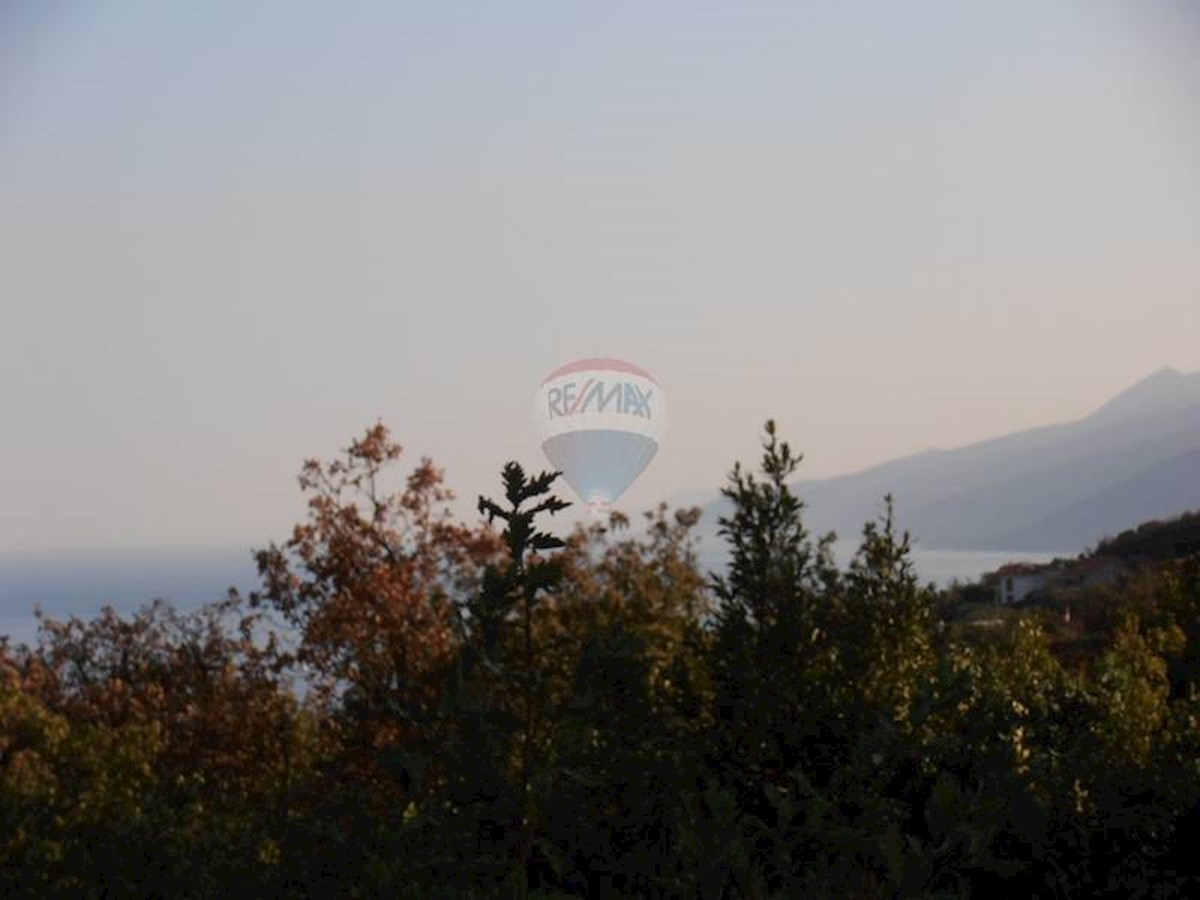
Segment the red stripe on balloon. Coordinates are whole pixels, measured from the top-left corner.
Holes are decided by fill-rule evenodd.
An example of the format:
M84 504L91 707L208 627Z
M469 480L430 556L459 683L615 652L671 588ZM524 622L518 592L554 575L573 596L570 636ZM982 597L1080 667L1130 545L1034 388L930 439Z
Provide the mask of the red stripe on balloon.
M568 414L569 415L573 415L578 409L586 396L588 391L595 380L590 378L585 385L584 389L580 393Z
M543 384L560 377L575 372L600 370L625 372L645 378L657 384L653 376L645 370L633 364L614 358L587 358L565 364L554 371L544 379Z

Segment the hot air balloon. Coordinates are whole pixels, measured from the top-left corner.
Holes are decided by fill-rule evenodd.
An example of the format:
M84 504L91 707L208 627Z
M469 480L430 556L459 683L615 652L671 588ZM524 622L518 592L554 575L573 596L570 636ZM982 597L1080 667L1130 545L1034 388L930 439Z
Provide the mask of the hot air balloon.
M535 413L545 454L573 490L595 512L603 511L631 485L655 456L666 427L666 399L653 377L645 370L616 358L588 358L565 364L547 376L536 395Z

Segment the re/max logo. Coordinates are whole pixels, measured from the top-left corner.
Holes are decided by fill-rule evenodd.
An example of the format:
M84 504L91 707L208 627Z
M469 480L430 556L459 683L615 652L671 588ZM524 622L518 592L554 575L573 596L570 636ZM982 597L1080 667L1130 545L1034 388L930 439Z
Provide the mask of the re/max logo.
M651 419L650 399L654 389L642 390L638 385L626 382L608 383L589 378L580 389L579 383L573 382L561 387L551 388L547 393L549 416L553 418L581 414L589 411L602 412L610 411Z

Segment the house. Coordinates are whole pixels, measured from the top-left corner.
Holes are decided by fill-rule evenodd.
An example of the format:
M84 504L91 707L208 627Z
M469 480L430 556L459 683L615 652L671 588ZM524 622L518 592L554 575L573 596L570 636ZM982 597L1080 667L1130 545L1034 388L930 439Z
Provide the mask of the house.
M997 603L1010 604L1019 602L1050 583L1055 573L1050 566L1025 563L1011 563L1001 567L995 572L997 587Z
M1082 557L1070 562L1059 560L1049 564L1009 563L992 574L996 581L996 598L998 603L1005 604L1018 603L1046 587L1067 588L1115 583L1121 575L1123 568L1120 560L1109 557Z

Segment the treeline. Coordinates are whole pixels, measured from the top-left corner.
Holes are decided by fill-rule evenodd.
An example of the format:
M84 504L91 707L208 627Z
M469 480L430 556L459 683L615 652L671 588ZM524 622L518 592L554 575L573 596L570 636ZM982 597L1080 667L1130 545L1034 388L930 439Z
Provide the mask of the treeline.
M1193 851L1200 834L1199 558L1168 562L1146 575L1105 622L1102 642L1084 659L1060 659L1034 618L984 628L940 619L937 592L919 583L887 503L845 571L833 564L829 539L805 532L802 502L787 489L798 461L768 422L759 470L733 469L725 491L733 510L720 526L731 552L728 571L713 579L698 569L691 536L699 511L655 509L638 530L622 517L554 537L554 477L505 467L500 499L479 501L488 524L466 526L450 517L440 472L425 460L391 488L401 450L378 425L333 462L307 462L300 477L310 512L286 543L257 553L262 589L184 616L159 603L126 620L110 612L93 621L43 622L38 646L0 652L0 893L41 897L941 897L1173 897L1200 891Z
M1200 512L1192 512L1164 521L1146 522L1133 529L1126 530L1115 537L1100 541L1092 555L1123 560L1134 564L1176 558L1200 553Z

